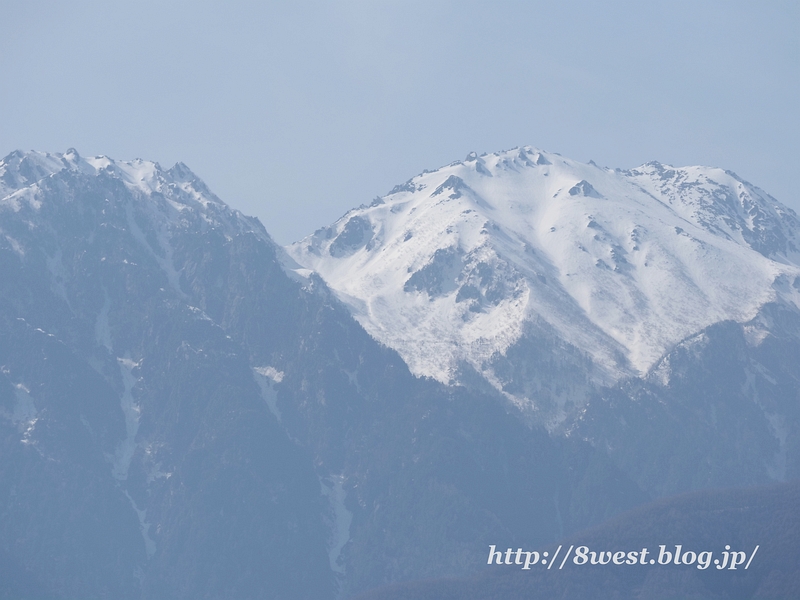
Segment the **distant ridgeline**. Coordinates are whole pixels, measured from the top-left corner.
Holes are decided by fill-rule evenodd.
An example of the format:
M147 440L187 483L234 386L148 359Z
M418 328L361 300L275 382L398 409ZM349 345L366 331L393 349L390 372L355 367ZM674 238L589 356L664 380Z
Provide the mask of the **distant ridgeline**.
M725 600L738 591L798 590L797 564L777 554L795 552L795 486L692 495L638 509L587 534L577 533L652 500L692 490L765 484L796 478L800 469L800 327L797 217L764 193L724 171L650 164L631 172L608 171L527 148L467 160L420 176L286 250L276 245L259 222L226 206L183 163L164 170L157 163L65 154L13 153L0 161L0 599L347 598L381 588L370 597L491 597L491 589L531 599L532 584L562 594L564 585L650 590L661 581L677 590L711 590ZM719 553L724 543L762 544L752 572L684 576L656 568L629 576L621 567L576 579L486 564L489 546L540 551L559 543L622 547L629 543L699 545ZM384 587L416 580L432 580L420 587Z

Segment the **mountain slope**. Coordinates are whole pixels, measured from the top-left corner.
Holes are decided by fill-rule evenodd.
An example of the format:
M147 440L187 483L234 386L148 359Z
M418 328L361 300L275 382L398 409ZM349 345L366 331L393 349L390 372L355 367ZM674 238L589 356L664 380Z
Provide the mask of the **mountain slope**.
M398 351L414 373L449 383L473 381L475 372L518 405L552 428L582 407L594 387L644 375L678 342L721 321L748 322L769 302L800 306L800 222L794 213L757 188L720 169L697 167L678 169L655 163L630 171L608 170L527 147L468 159L416 177L369 205L352 210L336 223L287 248L297 263L318 271L372 336Z
M490 389L485 393L414 377L395 352L377 343L352 318L317 275L290 278L281 267L288 260L259 223L227 207L183 164L167 169L146 161L127 162L65 154L15 153L0 161L0 372L0 557L14 557L8 567L31 573L0 591L40 590L62 598L336 598L395 581L469 573L480 563L485 542L543 544L628 508L648 498L601 450L577 439L553 439L541 427L530 427Z
M245 349L221 328L226 316L218 294L200 293L192 277L195 266L214 255L217 269L208 287L221 293L232 289L236 272L223 264L246 254L269 281L277 310L284 294L297 290L276 264L273 245L259 223L226 207L182 164L166 170L146 161L118 162L102 157L84 159L71 150L64 155L14 154L0 162L0 177L19 186L0 201L0 311L3 459L3 515L0 533L4 548L43 579L46 587L65 597L276 597L288 594L330 596L334 587L326 550L325 502L309 457L289 440L264 403ZM264 348L280 342L280 331L264 331ZM246 498L261 498L270 508L248 502Z

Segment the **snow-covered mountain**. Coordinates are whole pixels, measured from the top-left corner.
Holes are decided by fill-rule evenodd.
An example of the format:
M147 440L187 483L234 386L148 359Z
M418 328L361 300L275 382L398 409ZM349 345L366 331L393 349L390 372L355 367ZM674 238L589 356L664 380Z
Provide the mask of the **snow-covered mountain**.
M14 152L0 161L0 573L0 597L161 599L166 598L346 598L389 582L472 574L486 567L486 547L540 547L644 501L694 489L751 485L800 477L800 312L798 305L797 217L764 193L718 169L672 169L652 164L630 172L607 171L527 148L468 160L419 177L290 249L303 268L274 243L261 224L222 203L187 166L64 154ZM317 267L337 289L344 305L309 267ZM416 372L440 379L413 377L395 346ZM351 309L374 336L353 320Z
M149 161L119 161L68 153L15 152L0 160L0 576L0 598L160 600L164 598L337 599L394 581L468 574L485 565L485 549L490 543L534 547L598 522L651 496L614 465L606 452L579 439L557 440L510 413L496 392L453 388L411 375L398 354L373 340L316 275L288 277L282 265L290 260L258 221L226 206L182 163L167 170Z
M383 197L347 213L340 220L287 248L298 264L317 271L373 337L399 352L414 373L448 383L473 381L475 372L520 406L539 411L552 424L564 419L569 405L580 406L594 387L645 374L680 341L721 321L750 322L768 302L800 307L800 221L795 213L758 188L721 169L704 167L676 168L652 162L630 171L602 168L529 147L480 156L472 152L466 159L412 178Z
M142 203L149 210L155 210L159 227L169 223L178 224L182 222L181 215L187 216L196 212L202 213L202 220L210 226L222 227L223 221L212 217L214 213L237 215L235 219L227 219L229 228L234 221L242 222L233 229L252 228L255 220L231 209L206 187L204 182L183 163L178 163L169 169L164 169L157 163L140 159L129 161L117 161L105 156L83 157L73 148L64 153L28 152L14 151L0 161L0 207L18 212L23 209L36 211L41 208L41 198L48 192L42 188L53 182L53 176L60 174L97 178L101 176L117 184L121 184L137 198L154 200ZM262 232L264 227L255 227Z

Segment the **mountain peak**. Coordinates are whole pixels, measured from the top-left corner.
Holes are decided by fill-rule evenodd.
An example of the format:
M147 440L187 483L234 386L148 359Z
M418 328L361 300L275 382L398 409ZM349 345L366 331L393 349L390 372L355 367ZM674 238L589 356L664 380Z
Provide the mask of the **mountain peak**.
M606 383L646 372L667 350L684 338L720 320L748 321L764 304L779 297L800 306L799 294L775 283L780 276L794 282L800 275L800 225L793 212L751 185L719 169L704 167L676 168L652 162L630 171L607 170L526 146L478 157L472 152L465 161L420 174L370 206L352 210L338 222L287 248L298 264L317 270L372 335L400 353L415 373L451 383L459 380L465 366L482 374L495 388L506 391L500 363L536 329L592 360L594 380ZM506 392L522 404L531 401L525 393Z
M189 182L199 179L184 162L177 162L168 172L175 181Z
M211 204L221 209L228 208L187 165L180 162L166 171L156 162L136 158L130 161L118 161L102 155L84 158L73 147L64 152L54 154L32 151L28 152L14 151L0 161L0 200L34 187L46 178L62 172L68 172L93 177L105 176L121 181L130 191L148 196L155 192L163 193L168 189L173 188L182 190L180 203L195 203L205 207Z

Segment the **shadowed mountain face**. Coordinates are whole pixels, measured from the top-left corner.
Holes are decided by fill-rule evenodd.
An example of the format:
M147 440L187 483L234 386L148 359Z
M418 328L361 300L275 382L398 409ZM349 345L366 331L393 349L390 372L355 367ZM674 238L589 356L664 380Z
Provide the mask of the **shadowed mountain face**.
M797 311L777 304L767 304L753 321L741 324L728 321L716 324L678 344L645 378L628 380L613 388L597 391L573 426L573 434L605 444L616 463L644 488L656 496L692 489L783 481L800 477L800 318Z
M638 600L686 599L741 600L772 600L796 598L799 590L800 522L796 508L800 499L800 483L796 482L757 488L702 491L666 499L634 509L600 526L577 534L561 542L563 557L571 546L573 551L560 570L561 562L550 570L538 563L523 571L524 564L487 567L480 575L470 578L426 581L389 586L357 596L357 600L447 600L451 599L478 600L497 598L539 600L592 600L599 597ZM536 550L554 552L556 545ZM628 552L636 552L636 561L629 557ZM649 551L642 562L642 548Z
M4 201L1 306L2 355L3 499L2 538L4 549L39 576L41 583L62 597L189 597L330 595L332 583L325 546L324 502L309 454L290 441L266 406L250 365L246 345L226 333L220 322L240 319L238 308L225 306L236 285L262 286L259 304L265 306L297 290L274 263L274 253L263 230L210 197L179 168L162 173L149 164L122 165L143 178L130 185L110 164L93 171L80 157L68 155L62 168L22 189L24 200ZM272 352L293 321L284 313L284 326L259 331L264 352ZM231 267L237 257L247 256L256 275ZM198 287L198 270L209 278L208 290ZM281 579L264 577L280 571Z
M154 163L85 159L72 150L64 155L12 154L0 163L0 512L0 571L20 574L0 582L0 596L55 598L339 598L390 582L471 573L481 562L486 544L544 544L645 501L649 495L600 448L576 437L553 437L540 427L527 425L518 410L492 388L472 391L413 376L397 354L371 338L317 277L289 277L280 265L287 260L258 222L228 208L183 164L166 171Z

